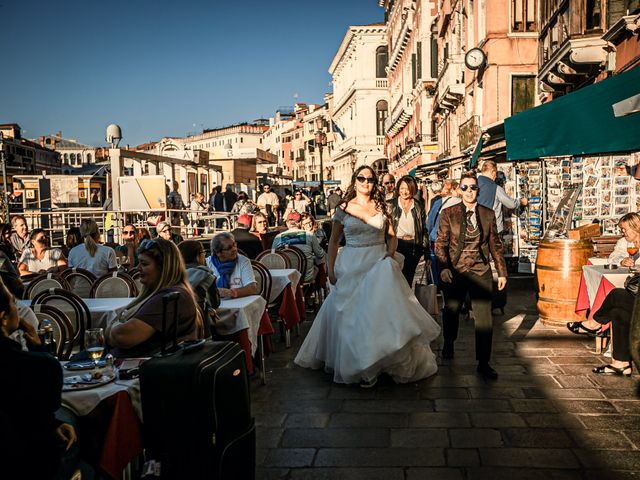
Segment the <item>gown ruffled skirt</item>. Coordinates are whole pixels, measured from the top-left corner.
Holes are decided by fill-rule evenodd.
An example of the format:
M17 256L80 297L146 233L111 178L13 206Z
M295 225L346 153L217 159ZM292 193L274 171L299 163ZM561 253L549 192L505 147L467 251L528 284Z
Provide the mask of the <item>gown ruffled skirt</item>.
M323 368L333 374L333 380L338 383L354 383L373 380L381 373L386 373L399 383L413 382L433 375L437 370L436 358L429 345L440 334L440 327L419 303L403 276L399 262L391 258L384 258L386 248L383 243L369 246L345 247L341 248L336 258L335 269L337 280L318 313L308 334L295 359L295 363L303 367L315 369Z

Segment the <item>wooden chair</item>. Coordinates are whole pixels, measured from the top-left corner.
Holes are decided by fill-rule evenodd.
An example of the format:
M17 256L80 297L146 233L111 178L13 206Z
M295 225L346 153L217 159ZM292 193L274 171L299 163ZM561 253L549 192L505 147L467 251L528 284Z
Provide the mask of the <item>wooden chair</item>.
M69 290L70 288L69 283L59 274L48 273L34 276L29 285L26 289L24 295L24 299L32 299L38 295L38 294L51 288L57 288Z
M138 294L138 289L135 282L131 276L123 272L111 272L97 279L92 286L90 293L91 298L127 298L136 297Z
M282 269L291 268L288 258L280 252L273 252L270 250L265 250L259 254L255 259L269 269Z
M68 282L71 291L72 291L82 298L90 298L90 294L93 283L96 281L97 277L91 272L87 270L79 268L68 268L61 273L61 276Z
M39 322L39 328L42 328L42 323L47 319L53 328L53 337L57 345L56 356L59 360L68 360L73 349L74 344L73 339L74 335L73 326L65 314L61 310L51 305L43 304L33 305L33 310Z
M251 260L251 263L257 287L257 294L261 296L266 300L268 309L271 290L272 279L269 270L259 262ZM266 365L264 349L264 341L262 336L258 336L258 349L260 365L262 385L266 385Z
M83 300L73 292L66 290L57 288L54 288L41 292L32 300L32 307L43 304L53 306L65 314L72 327L73 335L70 337L72 342L79 345L82 351L84 348L84 334L86 329L92 327L91 322L91 314L87 306Z

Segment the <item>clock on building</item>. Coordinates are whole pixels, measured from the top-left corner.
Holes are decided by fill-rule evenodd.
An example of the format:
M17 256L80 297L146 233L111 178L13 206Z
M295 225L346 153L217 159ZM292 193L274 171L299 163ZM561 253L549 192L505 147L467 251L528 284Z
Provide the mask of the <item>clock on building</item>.
M472 48L466 53L465 58L465 64L469 69L473 70L477 70L486 63L486 54L482 49L478 48Z

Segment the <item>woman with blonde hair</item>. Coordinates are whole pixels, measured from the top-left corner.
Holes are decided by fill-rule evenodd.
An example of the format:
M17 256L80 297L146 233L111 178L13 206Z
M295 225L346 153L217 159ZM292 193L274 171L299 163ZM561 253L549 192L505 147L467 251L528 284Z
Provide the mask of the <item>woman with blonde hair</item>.
M138 249L139 265L141 272L142 289L138 297L126 307L115 322L108 326L105 332L108 344L116 348L111 352L117 357L143 357L152 355L161 349L162 337L162 322L164 313L163 296L176 291L179 296L178 302L177 323L175 330L180 341L196 339L203 323L197 308L195 297L190 285L182 257L177 247L173 242L160 238L151 240L144 240ZM170 305L166 313L167 331L174 332L174 306Z
M640 257L636 253L633 257L629 253L629 248L631 244L636 249L640 248L640 215L636 212L632 212L625 215L619 220L618 225L623 235L617 242L613 251L609 256L609 263L618 265L624 267L631 267L639 264Z
M102 276L117 269L116 256L114 249L99 244L101 237L101 232L96 222L92 219L83 219L80 225L80 232L83 242L70 250L69 255L69 266L76 268L81 268L89 271L98 277Z

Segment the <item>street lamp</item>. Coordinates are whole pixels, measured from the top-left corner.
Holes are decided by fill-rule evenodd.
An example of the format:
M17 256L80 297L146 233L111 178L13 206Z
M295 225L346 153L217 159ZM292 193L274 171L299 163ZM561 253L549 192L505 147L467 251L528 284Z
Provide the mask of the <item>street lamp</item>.
M327 138L326 134L323 130L323 120L321 117L316 119L315 144L319 150L320 168L320 176L319 180L320 184L320 203L322 208L324 209L325 200L324 185L323 155L323 148L327 143Z

